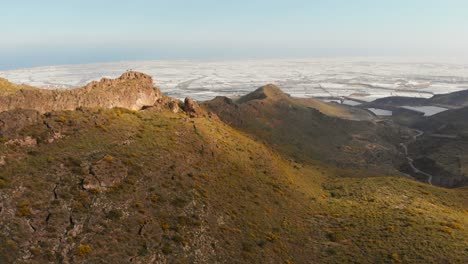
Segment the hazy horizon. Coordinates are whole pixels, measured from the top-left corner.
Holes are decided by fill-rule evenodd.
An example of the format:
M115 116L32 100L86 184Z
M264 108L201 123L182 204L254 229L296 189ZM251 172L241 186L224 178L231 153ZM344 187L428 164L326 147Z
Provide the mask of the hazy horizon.
M106 62L148 60L228 60L251 59L285 59L347 57L433 57L454 58L464 62L468 57L468 30L465 26L468 22L464 11L468 9L468 3L464 1L405 1L401 0L389 2L362 0L352 2L339 0L327 1L267 1L263 0L224 2L210 0L194 1L106 1L71 1L45 0L2 3L3 12L0 22L4 26L0 48L0 70L5 70L38 66Z

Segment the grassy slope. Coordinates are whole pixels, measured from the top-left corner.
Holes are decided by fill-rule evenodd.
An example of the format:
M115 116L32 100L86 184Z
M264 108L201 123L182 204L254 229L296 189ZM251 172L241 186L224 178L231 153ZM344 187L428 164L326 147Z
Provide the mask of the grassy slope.
M370 113L359 108L347 106L348 105L342 105L334 103L326 103L316 99L312 98L293 98L294 101L306 107L309 107L317 110L326 115L331 116L352 120L373 120L375 117Z
M296 160L311 162L320 161L331 164L358 169L378 171L382 173L398 173L393 169L395 164L401 162L396 146L398 141L396 130L389 126L377 125L368 121L352 121L322 114L318 109L303 101L288 97L277 88L267 86L261 88L254 92L241 98L236 102L229 103L225 100L216 99L205 103L207 107L219 115L222 120L231 125L254 136L258 139L268 143L277 150ZM334 111L330 110L326 112L333 112L337 115L343 115L347 112L341 108L335 107ZM354 174L365 173L361 171Z
M38 89L31 86L14 84L5 79L1 78L0 79L0 96L3 96L15 93L16 92L19 90L24 89Z
M7 165L1 169L0 262L7 263L20 256L28 255L37 262L66 260L91 263L127 262L146 263L156 260L180 263L197 261L204 263L222 262L239 263L267 262L272 263L394 263L403 262L424 263L441 262L464 263L467 259L467 189L447 190L399 178L382 177L358 179L337 177L344 171L319 165L305 166L287 161L262 144L218 121L204 118L188 119L180 114L145 112L138 113L115 109L106 111L63 112L51 114L46 120L53 129L66 137L49 144L41 143L36 147L0 146L0 153L7 156ZM128 171L128 177L107 192L86 192L80 187L86 165L104 157L109 162L122 162ZM47 140L52 132L41 124L27 129L21 134Z
M242 97L236 102L242 104L255 100L284 101L292 105L294 105L317 110L326 115L353 120L372 120L373 116L368 112L358 108L351 107L344 105L326 103L314 98L299 98L291 97L283 92L280 88L273 84L269 84L260 88L253 92Z

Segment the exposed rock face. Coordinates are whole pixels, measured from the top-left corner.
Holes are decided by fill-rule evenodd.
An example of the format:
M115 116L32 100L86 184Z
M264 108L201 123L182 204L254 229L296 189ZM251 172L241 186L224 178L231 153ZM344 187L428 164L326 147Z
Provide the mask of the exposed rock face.
M180 100L169 97L168 97L162 96L164 97L159 98L153 106L149 106L143 110L152 111L158 111L169 110L174 113L177 113L181 111L179 105L181 102Z
M5 96L0 96L0 112L16 109L28 109L35 110L41 113L63 110L74 110L79 107L100 108L106 108L121 107L133 110L138 110L147 105L153 105L157 99L162 97L161 92L153 86L152 78L148 75L136 72L127 72L117 79L110 79L104 78L100 81L93 81L84 87L71 90L44 90L40 89L26 90L20 90L16 93Z
M24 146L22 147L27 146L31 147L32 146L36 146L37 144L37 139L33 138L29 136L27 136L23 138L13 139L10 140L4 143L7 145L13 145Z
M200 117L205 116L205 111L200 107L198 103L197 103L192 99L188 97L186 97L184 103L184 109L187 114L191 117Z

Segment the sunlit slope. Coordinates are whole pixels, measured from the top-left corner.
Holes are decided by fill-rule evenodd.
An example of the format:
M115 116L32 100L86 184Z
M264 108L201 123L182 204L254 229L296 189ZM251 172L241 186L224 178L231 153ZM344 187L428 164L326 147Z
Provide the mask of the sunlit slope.
M3 96L12 94L18 91L19 90L25 90L38 89L31 86L25 85L20 85L12 83L5 79L1 78L0 79L0 96Z

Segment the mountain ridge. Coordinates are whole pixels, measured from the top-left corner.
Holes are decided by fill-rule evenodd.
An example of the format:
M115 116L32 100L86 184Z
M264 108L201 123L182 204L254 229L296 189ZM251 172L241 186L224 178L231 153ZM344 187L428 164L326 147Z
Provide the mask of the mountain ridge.
M152 78L148 75L142 73L132 72L126 72L116 79L112 79L104 78L99 81L94 81L83 87L70 90L23 89L19 89L12 93L0 97L0 112L15 109L24 109L35 110L41 113L64 110L74 110L80 107L91 107L103 108L122 107L134 110L139 110L144 106L149 105L153 105L157 100L162 98L162 94L153 84Z

